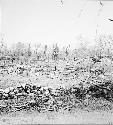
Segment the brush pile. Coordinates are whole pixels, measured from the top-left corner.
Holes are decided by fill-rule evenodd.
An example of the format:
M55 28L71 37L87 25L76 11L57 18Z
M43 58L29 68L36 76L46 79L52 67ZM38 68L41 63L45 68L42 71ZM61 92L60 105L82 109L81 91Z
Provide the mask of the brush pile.
M61 109L71 111L72 109L79 108L87 107L92 104L90 104L91 100L99 100L100 99L105 100L108 102L113 102L113 87L112 83L108 82L107 83L95 85L93 85L87 88L76 87L75 85L68 87L63 88L63 87L60 86L59 88L53 89L49 87L45 87L27 84L24 86L19 86L16 88L10 88L3 90L1 88L0 93L0 111L1 115L3 113L13 112L23 110L29 111L30 110L34 110L40 112L53 111L57 111L57 112ZM104 103L100 106L103 107ZM97 101L95 101L96 104Z

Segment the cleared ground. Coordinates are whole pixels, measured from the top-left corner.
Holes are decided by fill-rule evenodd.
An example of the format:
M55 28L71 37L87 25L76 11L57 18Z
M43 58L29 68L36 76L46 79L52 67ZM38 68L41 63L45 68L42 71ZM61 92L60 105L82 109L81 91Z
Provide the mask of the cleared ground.
M42 114L44 113L39 114L35 112L33 113L17 112L19 113L11 113L11 114L0 117L0 125L17 124L113 124L113 113L111 112L104 111L100 112L95 111L93 112L80 111L76 111L76 112L70 114L65 112L64 114L62 113L50 113Z
M64 113L60 112L54 113L56 112L52 112L38 113L35 111L31 113L27 113L22 111L14 113L15 112L11 113L0 116L0 125L5 124L37 124L41 123L52 124L60 124L58 123L67 124L77 123L80 124L112 124L113 122L113 112L111 111L108 112L107 110L103 111L99 110L100 111L86 111L75 109L77 111L72 111L74 112L70 114L70 113L65 111ZM63 70L57 71L53 71L49 72L49 75L46 75L47 72L41 72L43 73L37 72L34 73L30 72L28 77L22 74L23 75L18 75L15 73L9 74L5 74L0 76L0 83L1 81L0 87L4 89L8 87L16 87L20 85L20 84L22 85L28 83L34 84L40 86L46 86L50 87L54 89L60 86L69 86L73 84L76 85L74 84L78 85L78 82L76 78L73 79L71 79L77 75L73 74L72 70L73 69L69 70L61 71ZM87 73L83 78L82 75L82 71L81 71L78 76L80 82L80 80L84 80L84 77L87 77ZM106 102L104 100L103 105L105 102L105 104L109 102L106 101ZM99 106L99 104L101 105L102 103L98 103ZM86 73L84 72L83 72L84 75ZM73 72L76 73L76 71ZM80 75L80 79L79 77ZM71 74L70 72L71 71Z

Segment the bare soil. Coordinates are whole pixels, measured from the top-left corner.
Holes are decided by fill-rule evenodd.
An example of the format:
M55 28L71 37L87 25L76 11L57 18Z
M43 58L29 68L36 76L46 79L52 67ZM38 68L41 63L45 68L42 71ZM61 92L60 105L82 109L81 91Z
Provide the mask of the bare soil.
M65 112L65 113L60 112L58 113L40 113L40 114L36 112L29 113L21 112L11 113L7 115L4 115L0 117L0 125L21 124L113 124L113 113L111 110L110 112L104 111L100 112L96 111L90 112L78 110L78 111L76 110L75 112L70 114L70 113Z

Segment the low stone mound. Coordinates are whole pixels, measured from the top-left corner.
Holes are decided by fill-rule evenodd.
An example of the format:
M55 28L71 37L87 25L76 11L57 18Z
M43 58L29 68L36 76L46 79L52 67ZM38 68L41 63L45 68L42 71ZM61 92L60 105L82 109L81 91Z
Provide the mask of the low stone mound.
M66 110L71 111L76 108L92 110L103 109L112 109L113 99L112 88L111 84L97 85L90 86L89 88L85 88L77 87L73 85L69 87L59 87L54 89L50 87L48 87L33 85L27 83L23 86L21 86L21 85L15 88L11 87L4 90L2 88L0 91L0 112L1 114L5 112L7 113L13 111L17 111L24 110L28 111L31 110L35 110L39 112L44 112L48 111L52 112L53 111L57 112L60 110Z

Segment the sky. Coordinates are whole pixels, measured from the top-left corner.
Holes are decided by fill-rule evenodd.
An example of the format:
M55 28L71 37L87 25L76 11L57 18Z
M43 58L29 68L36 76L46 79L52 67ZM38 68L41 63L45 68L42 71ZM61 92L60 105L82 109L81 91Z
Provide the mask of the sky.
M1 6L1 0L0 3L0 34L1 32L1 19L2 21L1 13L2 15Z
M78 45L77 37L78 39L80 35L81 36L88 40L92 41L96 34L113 34L113 22L112 22L108 20L109 18L113 19L113 3L112 1L108 1L102 0L103 6L101 6L99 2L95 0L63 0L63 4L62 5L61 0L0 0L0 31L2 35L3 37L4 35L4 41L9 45L19 42L30 43L38 43L51 45L56 43L60 46L62 46L70 44L74 47Z

